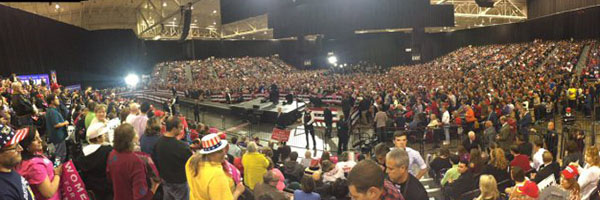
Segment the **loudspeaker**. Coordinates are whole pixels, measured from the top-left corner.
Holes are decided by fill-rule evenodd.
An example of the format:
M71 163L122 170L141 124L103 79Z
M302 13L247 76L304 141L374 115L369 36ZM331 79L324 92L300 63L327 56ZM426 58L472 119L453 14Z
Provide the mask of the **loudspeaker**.
M494 1L492 0L475 0L475 1L479 7L494 7Z
M182 8L183 22L183 27L181 36L179 40L180 42L185 40L187 37L189 33L190 28L192 11L190 6Z

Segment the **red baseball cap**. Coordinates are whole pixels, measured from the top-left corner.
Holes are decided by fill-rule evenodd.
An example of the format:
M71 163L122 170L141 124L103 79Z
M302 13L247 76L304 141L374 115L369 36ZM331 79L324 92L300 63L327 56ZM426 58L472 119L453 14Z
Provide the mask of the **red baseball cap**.
M53 91L60 88L61 86L62 88L62 86L56 83L52 83L54 84L51 84L51 90Z
M539 197L539 190L535 182L533 182L528 180L521 186L517 186L516 189L518 193L523 194L530 197L537 198Z
M570 165L564 169L561 173L565 178L570 179L574 178L578 175L578 171L577 167L573 166L574 165Z

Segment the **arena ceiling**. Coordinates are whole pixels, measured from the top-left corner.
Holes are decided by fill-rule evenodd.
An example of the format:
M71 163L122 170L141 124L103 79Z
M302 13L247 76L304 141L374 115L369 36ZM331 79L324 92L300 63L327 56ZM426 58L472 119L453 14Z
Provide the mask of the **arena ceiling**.
M268 27L268 20L266 14L227 24L221 24L220 7L220 0L89 0L77 3L1 3L8 6L77 26L89 30L120 29L133 29L139 38L153 40L169 40L178 39L181 32L182 17L179 6L189 3L193 4L191 28L188 38L210 40L222 39L247 40L258 40L273 39L272 31ZM426 28L426 32L444 32L477 27L516 22L527 19L526 0L496 0L494 8L481 8L476 5L474 0L430 0L432 4L454 4L455 16L455 27L434 27ZM408 31L404 29L387 29L385 30L361 30L356 33Z

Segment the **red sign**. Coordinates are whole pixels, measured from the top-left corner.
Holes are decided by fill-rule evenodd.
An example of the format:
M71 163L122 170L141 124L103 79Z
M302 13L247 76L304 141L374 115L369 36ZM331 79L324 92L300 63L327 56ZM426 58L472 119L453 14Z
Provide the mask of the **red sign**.
M67 161L69 162L64 163L63 168L63 172L62 176L60 180L61 181L60 186L62 197L63 200L90 200L89 196L85 188L86 188L84 183L77 171L71 160Z
M289 140L290 134L290 130L289 130L274 128L273 130L271 139L276 140L282 142L287 142Z

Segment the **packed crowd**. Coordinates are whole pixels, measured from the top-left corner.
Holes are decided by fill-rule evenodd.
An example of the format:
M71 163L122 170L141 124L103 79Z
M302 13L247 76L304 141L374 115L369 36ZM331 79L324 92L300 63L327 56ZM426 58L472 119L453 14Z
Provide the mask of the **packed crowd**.
M284 143L261 143L258 138L240 138L194 122L176 113L164 112L146 102L124 99L107 90L63 91L59 84L23 84L13 76L2 80L0 119L0 183L9 187L0 187L2 199L63 199L63 165L71 160L83 180L87 194L96 199L348 199L428 199L427 191L419 179L427 175L443 186L444 199L538 199L543 188L551 188L568 193L570 199L599 199L597 188L600 177L600 157L597 146L585 146L580 133L569 135L564 158L558 159L558 135L551 121L542 137L530 137L532 124L554 114L590 111L589 102L597 101L599 91L585 77L574 74L583 45L596 44L592 41L536 41L530 43L465 47L426 64L394 67L388 71L337 73L325 70L313 71L297 71L275 58L238 58L169 63L162 64L155 73L154 87L184 89L189 86L181 80L185 65L191 65L196 86L215 94L224 90L245 92L267 90L264 85L276 83L282 91L316 94L336 93L344 96L342 108L345 117L356 103L364 124L375 128L379 142L373 149L373 153L351 151L323 152L321 158L314 158L309 150L302 158ZM444 146L430 163L426 163L420 152L407 146L409 141L429 132L437 139L444 137L447 144L451 131L465 136L457 151L452 153ZM597 67L597 56L593 54L588 67ZM160 71L170 71L166 80L160 80ZM558 186L546 182L556 182Z

